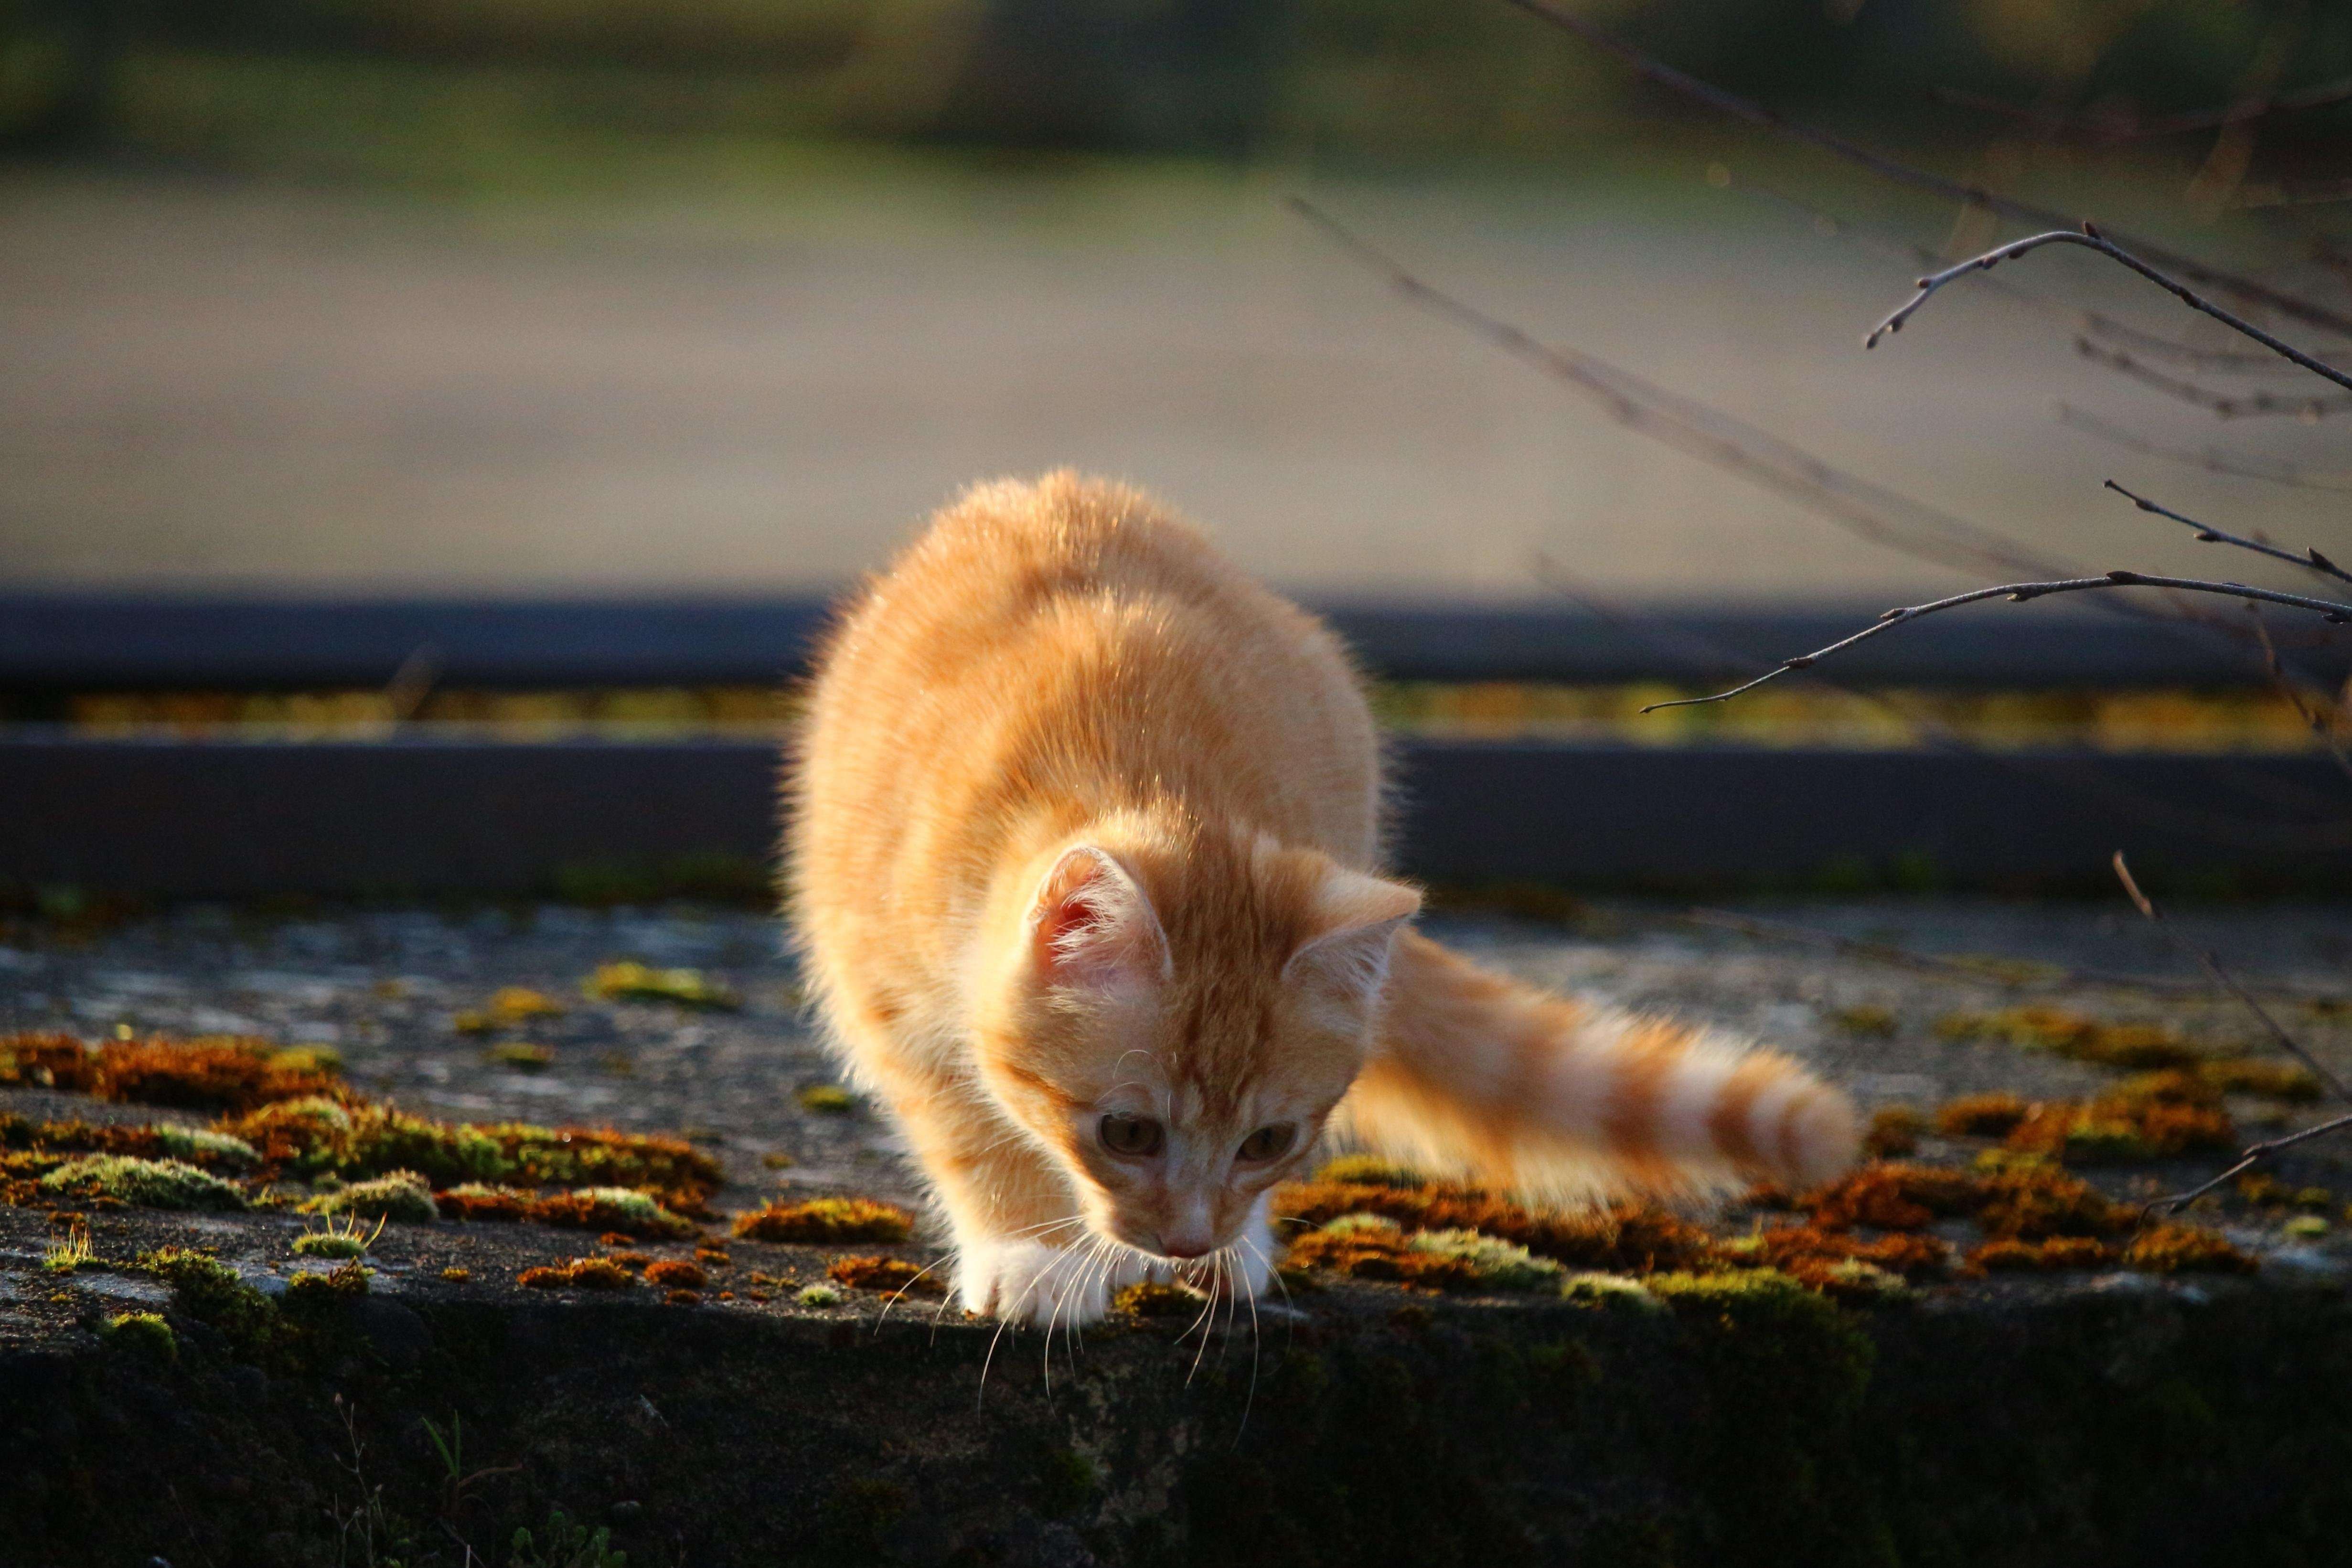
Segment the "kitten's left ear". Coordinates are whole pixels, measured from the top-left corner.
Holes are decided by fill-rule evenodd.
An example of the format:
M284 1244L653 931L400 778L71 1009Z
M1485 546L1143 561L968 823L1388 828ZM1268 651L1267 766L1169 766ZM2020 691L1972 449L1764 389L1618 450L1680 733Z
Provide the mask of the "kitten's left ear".
M1129 870L1109 851L1089 843L1066 849L1039 883L1024 925L1024 939L1034 971L1050 986L1076 994L1115 998L1168 979L1171 961L1167 941L1150 902Z
M1283 981L1300 987L1315 998L1359 1016L1375 1000L1386 977L1393 940L1398 929L1420 909L1423 894L1410 887L1333 864L1318 889L1307 920L1307 934L1283 968Z

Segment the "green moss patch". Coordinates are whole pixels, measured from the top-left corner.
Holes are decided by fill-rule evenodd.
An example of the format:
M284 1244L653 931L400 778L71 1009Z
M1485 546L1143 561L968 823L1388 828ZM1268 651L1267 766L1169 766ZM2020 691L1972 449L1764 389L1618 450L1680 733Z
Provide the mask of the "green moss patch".
M1524 1247L1472 1230L1443 1229L1420 1232L1412 1237L1408 1245L1416 1251L1458 1260L1468 1265L1478 1286L1501 1291L1528 1291L1558 1285L1567 1271L1557 1260L1534 1256Z
M177 1335L163 1316L151 1312L127 1312L111 1316L100 1331L100 1339L111 1350L137 1355L157 1364L167 1366L177 1363L179 1349Z
M239 1210L247 1207L243 1194L233 1185L196 1166L176 1160L156 1160L113 1155L98 1155L68 1161L40 1178L40 1186L47 1192L82 1199L105 1198L130 1205L180 1210Z
M427 1224L440 1218L430 1186L424 1177L412 1171L395 1171L383 1176L347 1186L301 1203L299 1209L303 1213Z
M856 1197L824 1197L790 1204L772 1202L758 1209L738 1215L731 1224L732 1234L739 1238L775 1243L828 1245L858 1242L893 1244L907 1242L913 1234L913 1216L894 1206Z
M691 968L656 968L638 962L623 960L601 966L583 988L592 997L607 1000L660 1001L696 1009L730 1009L740 1007L740 998L730 988Z

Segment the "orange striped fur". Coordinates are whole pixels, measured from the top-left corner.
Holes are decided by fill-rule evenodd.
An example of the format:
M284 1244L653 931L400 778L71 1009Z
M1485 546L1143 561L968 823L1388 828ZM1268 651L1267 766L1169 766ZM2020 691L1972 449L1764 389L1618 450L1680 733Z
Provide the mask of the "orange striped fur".
M848 608L821 661L788 780L788 897L814 988L845 1064L891 1111L953 1237L958 1295L970 1309L1048 1325L1098 1317L1118 1285L1174 1273L1237 1295L1262 1286L1272 1259L1266 1197L1332 1131L1424 1165L1558 1200L1633 1190L1701 1193L1748 1175L1811 1181L1844 1165L1855 1141L1846 1102L1786 1061L1685 1028L1540 993L1473 966L1408 929L1420 894L1380 873L1381 787L1375 731L1355 671L1325 627L1237 572L1196 533L1134 491L1064 474L970 490Z

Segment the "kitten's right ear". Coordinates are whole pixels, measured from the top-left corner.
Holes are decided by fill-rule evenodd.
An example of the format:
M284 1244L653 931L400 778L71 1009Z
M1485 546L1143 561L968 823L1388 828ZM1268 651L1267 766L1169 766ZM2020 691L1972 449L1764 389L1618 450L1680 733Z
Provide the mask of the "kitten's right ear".
M1172 967L1165 936L1147 895L1129 871L1108 851L1083 843L1066 852L1041 881L1025 921L1024 939L1030 961L1045 984L1062 989L1115 997L1168 979Z

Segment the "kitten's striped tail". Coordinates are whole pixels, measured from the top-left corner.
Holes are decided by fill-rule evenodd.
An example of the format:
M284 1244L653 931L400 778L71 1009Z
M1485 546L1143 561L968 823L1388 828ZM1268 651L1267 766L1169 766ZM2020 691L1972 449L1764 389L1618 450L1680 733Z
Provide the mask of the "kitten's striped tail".
M1408 929L1397 938L1374 1054L1341 1109L1345 1130L1370 1148L1421 1168L1551 1199L1579 1199L1631 1192L1684 1195L1721 1191L1758 1177L1806 1186L1834 1176L1856 1156L1856 1116L1847 1099L1786 1057L1699 1029L1545 993L1482 968Z

